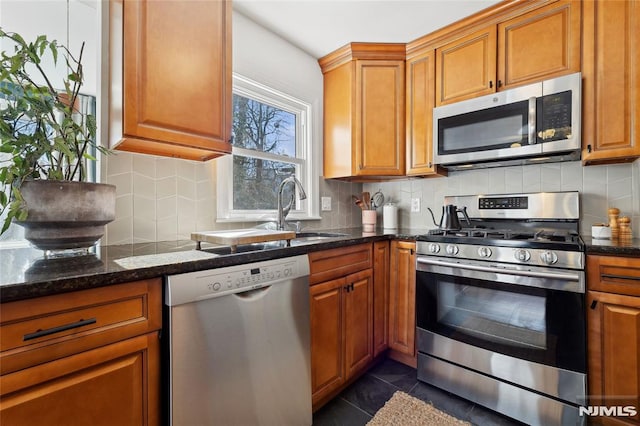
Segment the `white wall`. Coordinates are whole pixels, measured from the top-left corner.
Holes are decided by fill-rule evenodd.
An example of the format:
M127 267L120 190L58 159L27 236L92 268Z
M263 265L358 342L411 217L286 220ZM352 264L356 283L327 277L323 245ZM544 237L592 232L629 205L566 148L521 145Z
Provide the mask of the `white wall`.
M46 35L49 40L56 40L67 47L77 59L81 45L85 41L85 46L82 61L85 77L81 93L96 96L98 79L97 66L99 62L97 43L98 39L98 19L97 8L100 0L0 0L0 27L7 32L17 32L28 42L32 42L40 35ZM56 67L49 55L42 67L53 75L52 84L57 88L64 89L61 81L68 71L61 56ZM12 52L12 47L0 43L0 50Z

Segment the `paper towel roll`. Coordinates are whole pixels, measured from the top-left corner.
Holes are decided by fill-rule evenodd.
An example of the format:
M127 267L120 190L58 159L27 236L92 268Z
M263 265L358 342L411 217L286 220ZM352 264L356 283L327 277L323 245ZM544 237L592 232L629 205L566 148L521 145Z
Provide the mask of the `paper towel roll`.
M392 203L388 203L383 206L383 228L388 229L398 229L398 214L397 207Z

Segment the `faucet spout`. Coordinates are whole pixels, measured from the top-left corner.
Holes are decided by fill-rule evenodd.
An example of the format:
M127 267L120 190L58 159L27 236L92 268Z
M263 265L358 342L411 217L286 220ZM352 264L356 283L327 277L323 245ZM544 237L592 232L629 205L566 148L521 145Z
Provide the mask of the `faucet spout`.
M291 175L283 180L280 184L278 189L277 198L277 230L285 230L285 221L286 217L294 203L295 199L295 188L297 187L299 194L300 199L302 200L306 199L306 194L299 180L293 175ZM284 187L288 184L294 184L294 193L290 201L287 206L283 206L283 195Z

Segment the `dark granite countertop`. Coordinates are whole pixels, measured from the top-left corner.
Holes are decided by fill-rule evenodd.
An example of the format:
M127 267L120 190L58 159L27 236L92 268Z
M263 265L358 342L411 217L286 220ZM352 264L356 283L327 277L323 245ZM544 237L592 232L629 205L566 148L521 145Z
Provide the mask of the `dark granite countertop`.
M607 240L608 239L594 239L590 237L583 237L586 247L586 251L587 255L592 254L617 256L640 257L640 238L635 238L627 242Z
M267 249L233 254L214 254L215 250L224 246L206 245L202 246L214 252L195 250L195 242L187 240L183 241L148 243L94 247L91 254L82 256L51 258L45 259L43 251L31 248L7 249L0 250L0 303L79 290L168 275L222 267L301 254L360 243L394 238L412 239L428 230L401 230L387 234L380 229L373 233L363 233L361 229L349 229L325 230L321 232L343 233L344 236L305 243L288 247L278 244L269 244Z
M0 303L79 290L168 275L222 267L302 254L366 242L393 239L413 240L418 236L426 233L428 229L403 229L393 232L384 232L380 229L373 233L363 233L360 228L321 231L345 234L344 236L309 242L287 248L281 244L269 244L267 249L230 254L215 254L222 246L204 245L205 251L195 250L195 242L186 240L182 241L147 243L94 247L92 255L44 259L44 251L31 248L5 249L0 250ZM615 242L584 237L587 254L640 257L640 239L636 238L628 243Z

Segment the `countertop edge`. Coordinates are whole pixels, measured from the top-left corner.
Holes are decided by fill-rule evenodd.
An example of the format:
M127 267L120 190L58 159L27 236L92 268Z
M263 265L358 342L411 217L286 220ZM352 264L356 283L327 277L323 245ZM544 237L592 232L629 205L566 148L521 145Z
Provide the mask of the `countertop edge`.
M101 287L176 274L243 264L297 255L369 242L392 240L414 240L420 235L424 234L427 230L401 230L389 233L376 232L375 235L362 235L361 229L350 229L347 235L292 247L281 247L235 254L183 260L147 266L118 268L116 263L123 258L136 258L135 254L131 256L106 256L106 260L94 259L103 266L96 271L88 270L76 265L78 274L68 273L56 276L53 272L49 277L45 268L36 278L0 285L0 303L15 301ZM640 239L636 238L626 243L599 240L595 241L589 236L583 236L586 255L600 255L640 257ZM181 248L182 251L172 251L171 245L165 250L161 247L157 249L156 254L169 256L173 253L182 253L185 258L192 248ZM110 255L118 246L106 246L103 250ZM131 252L136 251L128 247Z

